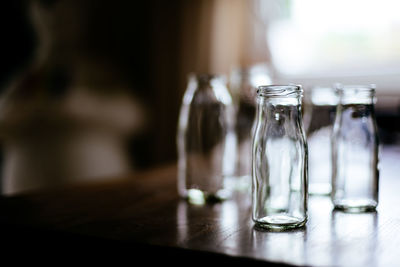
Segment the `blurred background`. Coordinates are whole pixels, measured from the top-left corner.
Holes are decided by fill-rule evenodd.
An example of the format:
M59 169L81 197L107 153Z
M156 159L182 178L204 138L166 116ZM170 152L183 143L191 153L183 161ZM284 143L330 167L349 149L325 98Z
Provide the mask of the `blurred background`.
M182 0L115 1L98 0L16 0L3 2L1 19L0 124L2 173L1 193L9 194L84 180L110 179L122 174L176 161L176 131L181 101L186 88L188 74L193 72L223 74L231 84L232 95L240 95L233 82L238 69L245 70L263 65L270 83L297 83L303 85L306 93L315 86L330 86L336 82L364 84L373 83L377 85L377 119L382 141L387 144L397 144L400 134L400 18L397 14L400 3L394 0L207 0L186 1Z

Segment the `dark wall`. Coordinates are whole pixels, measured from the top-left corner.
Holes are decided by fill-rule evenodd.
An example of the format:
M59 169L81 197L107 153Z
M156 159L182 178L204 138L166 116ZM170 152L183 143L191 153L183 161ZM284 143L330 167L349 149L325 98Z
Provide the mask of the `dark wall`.
M139 133L132 137L128 145L129 150L132 157L132 164L137 168L145 168L155 165L173 161L176 159L175 136L178 113L183 90L179 84L180 75L179 71L180 31L180 1L163 1L159 0L141 1L127 1L85 0L75 2L82 6L81 10L86 19L83 28L83 53L87 56L109 62L112 67L112 71L117 71L133 95L139 98L144 105L147 113L145 126ZM30 13L30 5L36 2L51 12L56 8L59 2L72 0L44 0L38 1L18 0L16 1L3 1L1 9L1 57L0 85L2 91L19 75L29 68L35 58L38 41ZM62 24L59 30L64 31Z
M0 31L1 35L0 54L1 61L0 62L0 91L4 90L4 88L18 72L29 64L29 62L33 55L36 41L34 32L27 13L27 7L28 1L20 0L14 1L2 1L0 10Z

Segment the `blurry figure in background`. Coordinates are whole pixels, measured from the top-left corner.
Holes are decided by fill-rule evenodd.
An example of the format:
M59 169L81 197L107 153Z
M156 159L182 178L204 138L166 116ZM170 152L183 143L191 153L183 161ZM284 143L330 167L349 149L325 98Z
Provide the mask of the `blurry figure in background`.
M307 138L309 154L309 194L328 195L331 191L331 168L332 164L331 153L331 138L336 109L336 105L338 104L338 99L334 88L326 87L314 87L307 95L306 115L307 133Z
M263 85L270 85L272 82L272 75L270 69L267 64L257 64L246 68L237 68L232 71L230 79L230 90L231 90L236 108L236 125L235 129L238 145L238 151L236 159L236 166L235 175L238 179L238 188L248 189L251 184L251 180L252 166L251 162L252 148L252 130L255 117L256 108L256 104L257 87Z
M91 32L92 23L88 18L92 5L91 1L62 1L31 1L31 11L34 26L38 37L38 45L36 55L29 69L9 86L1 96L0 109L0 133L3 145L4 157L2 179L2 194L12 194L28 190L62 185L76 181L105 178L125 173L131 168L126 149L126 138L141 130L144 122L144 110L138 99L133 93L110 58L102 54L104 47L97 47L99 37Z

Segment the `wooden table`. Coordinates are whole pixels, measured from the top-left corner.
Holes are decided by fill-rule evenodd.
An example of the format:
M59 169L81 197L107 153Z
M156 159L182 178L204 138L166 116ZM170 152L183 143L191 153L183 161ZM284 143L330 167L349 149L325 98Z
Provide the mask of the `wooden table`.
M112 182L106 182L76 186L44 192L38 192L12 197L0 197L0 240L9 247L35 247L39 243L47 243L47 248L63 246L70 256L77 247L91 248L95 247L101 251L117 251L131 259L143 259L149 262L169 262L180 263L187 266L191 262L207 264L219 261L229 264L261 264L278 265L282 264L318 266L400 266L400 260L400 172L400 147L390 146L382 150L380 190L380 202L377 213L350 214L334 211L328 197L310 197L309 206L309 221L304 229L282 232L272 232L256 229L251 220L251 199L247 192L237 192L233 198L225 202L200 206L191 204L179 199L176 192L176 167L172 165L140 173L132 174Z

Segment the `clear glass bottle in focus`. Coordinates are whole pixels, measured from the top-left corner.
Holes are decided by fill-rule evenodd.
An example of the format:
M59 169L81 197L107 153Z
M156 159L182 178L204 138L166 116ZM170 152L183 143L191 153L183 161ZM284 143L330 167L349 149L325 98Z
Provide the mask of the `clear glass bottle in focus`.
M378 195L379 175L378 164L379 148L377 128L375 116L374 105L376 101L374 85L368 86L357 85L342 86L338 85L337 90L339 97L339 103L337 109L332 139L332 194L331 192L332 201L336 209L353 212L358 212L374 210L378 204Z
M231 178L234 172L236 141L236 137L234 131L234 119L235 113L231 96L222 77L208 74L198 75L190 75L187 89L184 95L179 118L177 138L178 158L178 192L181 197L188 198L190 202L200 204L206 201L219 200L229 197L230 192L226 187L227 179Z
M310 96L310 103L308 107L310 110L310 121L307 130L307 138L309 162L309 193L317 195L329 195L331 192L331 172L332 166L331 139L337 104L338 100L335 88L331 87L315 87L311 89Z
M301 104L302 88L296 85L272 85L270 86L260 86L257 92L257 112L255 132L253 140L253 174L253 203L252 212L253 220L257 226L267 228L286 229L300 227L306 224L307 218L307 170L308 166L307 145L302 122Z

